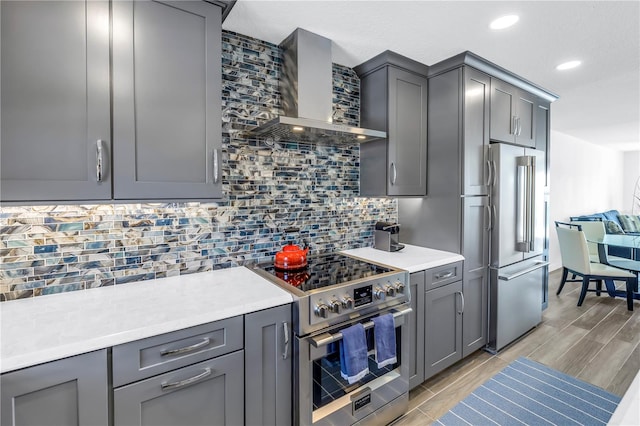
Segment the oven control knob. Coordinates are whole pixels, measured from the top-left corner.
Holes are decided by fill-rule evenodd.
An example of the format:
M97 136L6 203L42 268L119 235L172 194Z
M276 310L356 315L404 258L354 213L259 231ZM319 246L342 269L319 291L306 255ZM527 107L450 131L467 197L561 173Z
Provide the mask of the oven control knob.
M404 294L405 289L405 285L402 282L398 281L395 284L395 289L397 292L398 293Z
M342 298L342 304L343 308L348 309L354 309L354 302L352 298L350 296L346 295Z
M396 296L396 288L389 285L387 285L385 289L386 291L386 295L392 297Z
M332 313L340 314L341 312L342 305L338 300L334 299L330 301L329 307Z
M374 291L374 297L379 300L385 300L386 296L386 292L380 287L376 287Z
M315 306L315 307L314 311L316 316L323 318L328 318L329 308L325 303L320 303Z

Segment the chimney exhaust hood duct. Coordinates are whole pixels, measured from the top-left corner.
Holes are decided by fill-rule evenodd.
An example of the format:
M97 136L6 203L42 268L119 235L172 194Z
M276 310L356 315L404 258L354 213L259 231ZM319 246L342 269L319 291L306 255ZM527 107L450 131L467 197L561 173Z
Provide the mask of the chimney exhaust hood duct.
M306 142L333 144L339 143L350 144L366 142L386 137L386 132L332 123L333 95L331 40L305 30L298 28L279 45L283 51L283 60L280 87L283 115L245 133L246 137L257 137Z

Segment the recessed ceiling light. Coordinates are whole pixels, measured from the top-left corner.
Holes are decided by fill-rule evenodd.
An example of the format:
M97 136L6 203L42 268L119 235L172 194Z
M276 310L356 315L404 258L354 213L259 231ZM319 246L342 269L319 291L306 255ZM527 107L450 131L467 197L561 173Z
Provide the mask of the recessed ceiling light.
M556 68L558 70L566 70L578 67L580 64L581 66L581 61L577 60L571 60L573 61L568 61L558 65Z
M517 23L519 19L519 15L507 15L496 19L490 23L490 28L493 29L498 30L507 28Z

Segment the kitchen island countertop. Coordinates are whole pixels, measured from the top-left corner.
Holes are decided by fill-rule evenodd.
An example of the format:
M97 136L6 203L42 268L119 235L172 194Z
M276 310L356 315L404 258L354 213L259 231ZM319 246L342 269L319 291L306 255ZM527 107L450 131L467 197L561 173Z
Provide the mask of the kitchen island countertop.
M389 252L372 248L373 247L345 250L343 253L371 261L406 270L411 273L420 271L464 260L463 256L455 253L406 244L402 250L395 252Z
M10 301L0 303L0 372L6 372L182 329L293 302L291 295L243 266L224 269L106 287Z

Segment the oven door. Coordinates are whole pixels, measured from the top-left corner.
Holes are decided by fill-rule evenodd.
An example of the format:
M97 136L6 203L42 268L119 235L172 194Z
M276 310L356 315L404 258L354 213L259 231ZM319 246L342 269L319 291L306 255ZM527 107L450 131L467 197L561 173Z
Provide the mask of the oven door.
M307 425L324 425L385 424L404 414L408 408L409 372L408 367L409 345L408 320L407 315L412 311L408 304L404 304L306 336L296 338L297 354L295 361L295 385L296 400L294 417L298 424ZM339 349L342 329L352 326L358 321L365 327L369 352L369 374L359 381L350 385L341 376ZM372 316L393 313L396 333L396 349L398 361L394 364L379 369L374 358L374 341Z

